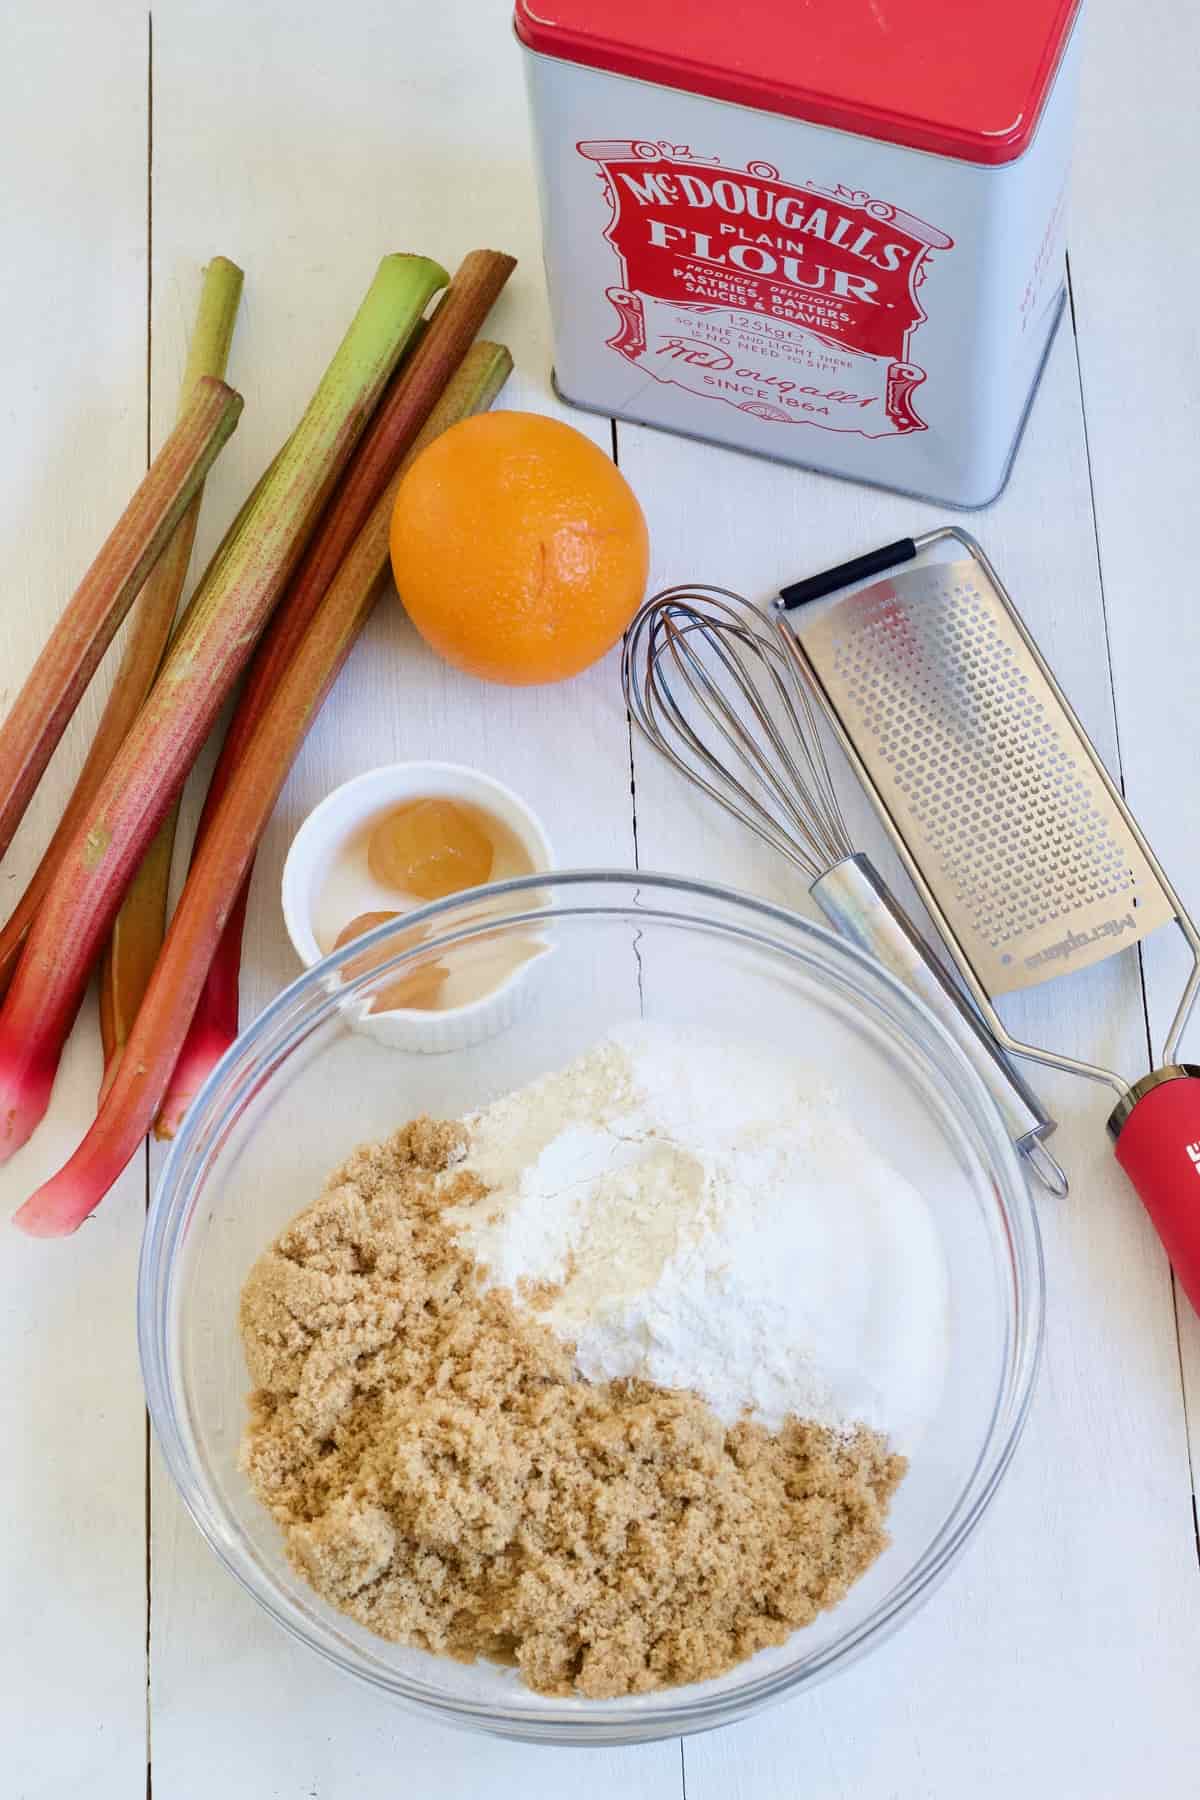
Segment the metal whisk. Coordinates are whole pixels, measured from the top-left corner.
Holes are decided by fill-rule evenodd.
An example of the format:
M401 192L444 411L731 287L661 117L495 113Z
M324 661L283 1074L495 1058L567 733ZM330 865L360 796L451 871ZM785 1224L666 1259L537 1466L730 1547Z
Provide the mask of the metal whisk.
M833 928L863 949L919 996L949 1031L988 1087L1017 1146L1047 1189L1065 1195L1067 1178L1041 1142L1055 1124L863 853L853 847L822 746L813 699L798 669L755 606L729 589L680 585L660 592L642 606L626 634L621 679L630 714L643 736L682 774L803 874L815 901Z

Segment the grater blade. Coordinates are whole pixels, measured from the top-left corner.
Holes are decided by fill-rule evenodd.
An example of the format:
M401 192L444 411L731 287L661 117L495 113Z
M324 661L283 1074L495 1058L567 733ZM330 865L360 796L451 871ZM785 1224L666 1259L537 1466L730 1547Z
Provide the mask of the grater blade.
M1029 987L1106 958L1177 918L1177 907L1142 848L1121 801L1006 596L975 557L957 561L925 563L787 617L840 735L904 858L936 903L960 953L983 991L992 997Z

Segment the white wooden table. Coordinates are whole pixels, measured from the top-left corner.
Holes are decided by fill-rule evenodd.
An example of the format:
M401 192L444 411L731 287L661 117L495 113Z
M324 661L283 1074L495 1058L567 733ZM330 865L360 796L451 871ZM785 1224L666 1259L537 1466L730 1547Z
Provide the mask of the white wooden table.
M1200 1331L1105 1143L1103 1092L1049 1078L1072 1197L1040 1204L1050 1288L1046 1354L1030 1428L994 1509L963 1562L912 1625L866 1661L804 1699L712 1736L613 1753L524 1749L427 1726L350 1687L282 1636L224 1574L187 1520L149 1444L133 1335L135 1258L156 1156L139 1157L92 1223L66 1243L34 1243L9 1231L0 1258L0 1791L16 1800L133 1800L152 1788L157 1800L392 1800L392 1796L625 1796L627 1800L981 1800L994 1796L1182 1800L1200 1791L1200 1569L1187 1419L1200 1432ZM518 363L506 403L555 411L519 60L503 0L159 1L152 18L131 0L7 0L0 65L0 368L2 375L0 702L12 692L171 419L200 264L220 250L248 271L230 376L247 397L244 421L209 485L202 553L292 423L383 250L414 248L451 262L476 243L514 250L522 264L492 323ZM1183 892L1199 908L1200 619L1188 546L1200 476L1200 237L1195 230L1197 14L1174 0L1094 0L1070 237L1071 298L1008 492L973 522ZM798 884L633 749L612 658L569 688L511 692L462 680L424 654L395 604L384 601L297 764L258 862L244 979L246 1017L295 973L277 907L280 859L299 818L333 783L374 762L444 753L491 767L544 813L566 862L703 872L802 905ZM937 520L934 509L582 415L572 421L615 450L651 521L655 581L702 578L765 596L784 579ZM1013 1011L1025 1034L1140 1073L1172 1010L1181 969L1174 945L1157 943L1045 990ZM48 1121L0 1179L4 1217L65 1156L89 1118L100 1064L90 1005L71 1042ZM59 812L99 707L90 693L0 874L4 904L20 890Z

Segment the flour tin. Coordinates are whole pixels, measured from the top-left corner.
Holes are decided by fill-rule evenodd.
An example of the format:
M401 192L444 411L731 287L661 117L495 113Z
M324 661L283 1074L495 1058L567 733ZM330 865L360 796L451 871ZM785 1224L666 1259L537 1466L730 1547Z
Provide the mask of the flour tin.
M527 52L559 393L576 405L967 508L985 505L1003 486L1064 297L1065 198L1078 67L1078 0L750 0L740 9L717 0L557 0L517 0L516 31Z

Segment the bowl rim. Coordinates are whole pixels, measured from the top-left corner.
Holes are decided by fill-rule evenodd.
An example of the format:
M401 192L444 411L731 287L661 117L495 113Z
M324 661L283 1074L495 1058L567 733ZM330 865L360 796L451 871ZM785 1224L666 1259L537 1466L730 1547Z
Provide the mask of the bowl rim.
M441 900L378 927L306 969L261 1011L206 1079L168 1153L148 1209L137 1279L137 1337L148 1409L161 1453L185 1508L222 1563L279 1626L338 1668L420 1714L532 1742L620 1744L704 1730L731 1722L850 1663L897 1631L944 1579L992 1501L1024 1430L1036 1382L1045 1328L1045 1274L1041 1237L1032 1197L998 1111L968 1059L923 1002L858 947L792 910L725 885L651 871L588 869L542 871ZM485 892L497 896L536 895L543 903L534 911L505 914L504 928L582 916L619 917L637 913L666 924L711 930L811 963L840 963L918 1021L966 1092L952 1097L961 1130L965 1116L983 1143L981 1153L1006 1234L1013 1277L1006 1313L1006 1364L978 1455L956 1498L920 1556L862 1621L803 1660L716 1694L671 1702L672 1688L621 1702L565 1701L560 1714L550 1712L545 1695L506 1695L504 1705L446 1694L410 1676L389 1676L312 1632L279 1591L236 1551L236 1532L192 1459L177 1397L178 1373L169 1331L174 1257L199 1169L186 1178L200 1141L221 1127L212 1106L241 1064L258 1065L262 1081L360 985L365 986L412 958L496 927L496 919L428 939L354 979L329 982L341 964L413 926L452 912ZM732 919L637 904L640 890L728 909ZM605 903L565 906L559 895L602 890ZM934 1060L919 1040L913 1047L926 1063Z

